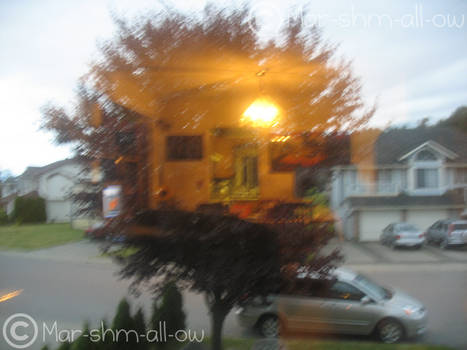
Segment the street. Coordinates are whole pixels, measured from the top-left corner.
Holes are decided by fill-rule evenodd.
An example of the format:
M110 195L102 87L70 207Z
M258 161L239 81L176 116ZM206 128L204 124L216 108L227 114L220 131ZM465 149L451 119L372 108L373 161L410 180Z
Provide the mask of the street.
M33 317L39 325L44 322L50 326L57 320L58 329L81 329L84 321L89 321L92 327L97 326L100 320L105 319L111 322L119 300L128 294L128 281L121 281L116 274L118 268L107 259L103 258L86 261L47 259L25 254L0 253L0 296L16 290L22 290L21 294L9 300L0 303L0 326L11 315L17 313L25 313ZM454 261L441 263L372 264L368 263L350 264L349 266L372 277L376 281L395 288L399 288L421 300L428 309L429 321L429 332L418 341L426 343L450 345L459 349L467 349L467 302L466 298L467 282L467 263ZM186 291L184 300L188 329L209 332L209 320L203 297ZM231 312L225 324L224 333L228 336L252 336L251 332L242 330L237 324L234 316ZM144 291L138 299L131 297L133 311L138 306L143 306L147 318L150 314L151 296ZM38 340L29 349L40 349L44 344ZM0 349L10 349L1 336ZM55 343L49 335L46 340L51 346Z

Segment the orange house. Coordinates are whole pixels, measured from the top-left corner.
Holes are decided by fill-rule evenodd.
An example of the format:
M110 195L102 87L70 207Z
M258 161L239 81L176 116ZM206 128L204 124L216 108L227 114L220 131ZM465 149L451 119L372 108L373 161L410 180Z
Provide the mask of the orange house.
M192 210L203 204L220 202L229 204L247 201L280 201L293 202L301 200L295 196L295 173L293 167L280 167L278 161L284 150L301 141L300 134L311 129L314 123L292 123L282 111L281 101L258 93L257 78L253 75L253 83L233 88L218 88L203 90L209 84L209 77L203 76L203 82L195 80L173 89L162 96L141 88L141 84L129 76L112 76L112 88L109 93L113 100L140 115L149 145L149 151L145 160L149 165L147 169L146 202L149 207L156 207L161 200L172 199L183 209ZM214 77L213 81L219 81L219 77Z

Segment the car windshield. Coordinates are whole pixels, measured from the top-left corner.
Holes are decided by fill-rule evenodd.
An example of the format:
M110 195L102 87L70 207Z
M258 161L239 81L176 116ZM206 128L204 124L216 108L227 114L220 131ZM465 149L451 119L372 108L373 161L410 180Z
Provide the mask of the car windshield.
M380 300L385 299L391 299L392 295L391 291L377 284L368 278L363 275L360 274L355 277L355 281L363 288L366 290L373 296Z
M418 228L413 225L409 224L399 224L397 227L398 231L408 231L413 232L418 231Z

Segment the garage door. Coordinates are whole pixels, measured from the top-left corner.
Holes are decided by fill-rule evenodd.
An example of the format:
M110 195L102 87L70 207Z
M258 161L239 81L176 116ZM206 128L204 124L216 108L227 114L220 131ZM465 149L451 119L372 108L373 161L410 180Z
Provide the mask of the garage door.
M436 221L442 219L448 218L446 210L416 210L410 209L407 213L407 222L408 222L416 226L422 230L426 229L430 226Z
M360 226L359 224L360 232L360 241L375 241L379 240L382 231L385 227L391 223L395 222L399 222L401 219L401 211L361 211L360 214Z
M47 221L50 222L69 222L70 220L70 201L47 201Z

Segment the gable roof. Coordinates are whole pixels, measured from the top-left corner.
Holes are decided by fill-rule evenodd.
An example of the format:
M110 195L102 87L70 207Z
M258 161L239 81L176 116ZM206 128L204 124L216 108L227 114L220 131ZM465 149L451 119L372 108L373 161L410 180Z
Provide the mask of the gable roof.
M430 148L439 153L447 157L447 158L454 159L458 157L458 154L455 153L444 147L436 142L430 140L420 145L414 149L404 155L397 160L401 161L408 158L419 151L425 148Z
M26 170L19 176L21 177L34 178L48 172L58 168L64 165L77 163L79 160L75 158L70 158L72 159L66 159L55 162L41 167L30 166L26 168Z
M431 141L431 145L438 145L442 147L444 151L452 152L451 155L457 155L453 160L457 162L467 162L467 135L456 129L445 127L420 127L412 129L391 129L384 132L379 136L374 146L375 152L375 161L377 165L388 164L394 164L400 161L406 155L420 146Z

